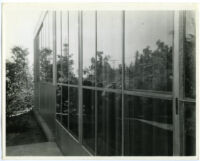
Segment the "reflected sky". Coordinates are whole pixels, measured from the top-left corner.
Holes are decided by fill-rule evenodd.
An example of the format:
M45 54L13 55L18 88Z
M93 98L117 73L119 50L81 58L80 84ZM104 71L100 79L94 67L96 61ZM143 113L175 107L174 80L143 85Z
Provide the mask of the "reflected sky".
M68 53L67 49L66 44L68 44L68 12L66 11L64 12L62 12L62 55L65 56L68 54Z
M159 40L163 41L166 45L172 46L173 40L173 11L126 11L125 16L125 53L126 65L130 64L131 62L135 62L135 52L139 51L141 54L143 49L149 46L151 50L156 50L156 42ZM122 11L97 11L97 51L101 52L102 50L104 56L110 56L110 63L113 68L117 68L120 63L121 65L122 55L123 34L122 27ZM91 11L83 11L83 16L83 70L91 64L91 58L95 56L95 12ZM69 11L69 53L73 54L74 66L74 72L77 76L78 72L78 11ZM68 28L67 27L67 15L65 12L62 19L63 21L63 41L67 43L67 36L66 32Z
M60 40L61 34L61 12L57 11L59 12L56 12L56 53L57 55L61 55L61 38Z
M97 51L101 52L102 51L104 55L105 56L109 55L110 57L110 63L113 68L114 68L118 67L119 63L120 65L122 61L122 18L122 12L120 11L100 11L98 12L97 13Z
M91 64L91 58L94 57L95 57L95 34L96 36L95 29L95 12L93 11L84 11L83 14L83 69L88 68Z
M188 38L190 34L191 35L195 35L195 26L196 28L195 21L195 12L191 11L187 11L186 18L186 25L187 23L186 28L186 32L185 30L186 34L186 38Z
M172 46L173 40L173 11L126 11L125 16L125 57L127 65L135 61L135 52L138 50L141 54L143 49L149 46L151 50L156 50L156 42L159 40L163 41L167 45ZM113 67L117 67L121 63L122 51L122 12L118 11L98 11L97 14L97 51L103 51L104 55L111 55L111 64L113 64ZM83 27L90 29L84 30L83 31L85 41L88 38L95 40L95 21L93 20L94 14L87 12L87 15L83 13ZM91 58L94 54L95 46L95 42L89 40L83 43L84 45L83 50L84 54L83 61L85 66L83 68L87 66L91 63Z
M142 54L142 50L148 46L149 46L151 50L155 50L156 48L156 44L157 40L161 40L163 42L167 45L172 46L173 40L173 11L127 11L125 14L125 55L126 63L127 65L131 63L131 62L135 62L135 52L138 51Z
M78 47L79 49L78 42L78 12L76 11L69 11L69 54L72 55L72 60L74 60L73 68L73 72L77 77L78 75Z

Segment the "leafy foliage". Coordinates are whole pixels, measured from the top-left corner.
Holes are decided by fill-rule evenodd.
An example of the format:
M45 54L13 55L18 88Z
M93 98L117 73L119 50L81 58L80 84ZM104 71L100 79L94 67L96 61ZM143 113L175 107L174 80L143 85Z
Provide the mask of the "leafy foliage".
M187 35L187 37L185 39L184 43L185 49L184 47L185 53L185 66L184 64L185 72L185 96L188 97L195 98L195 88L196 90L195 83L195 52L196 48L195 43L195 36L190 34L191 35Z
M52 82L53 74L53 65L52 50L48 48L45 48L41 50L40 53L40 80L48 82Z
M136 57L135 62L131 62L129 66L126 65L125 70L127 78L126 79L127 81L125 82L127 87L132 89L134 88L143 89L164 90L162 91L171 90L172 86L172 47L171 47L167 45L163 42L159 40L156 43L157 48L156 49L152 51L148 45L146 48L144 48L142 53L139 53L139 51L136 51Z
M8 117L19 114L19 113L23 113L23 111L31 109L33 105L33 90L32 77L28 68L27 57L28 53L27 49L24 49L20 47L16 46L11 49L12 55L11 60L7 60L6 63L6 117Z
M68 44L64 44L63 47L63 51L62 56L58 55L57 60L57 76L58 82L66 83L69 82L73 83L78 82L78 77L77 79L74 72L73 74L74 68L74 60L71 58L73 58L73 54L68 54Z
M125 64L125 85L127 89L142 89L157 90L161 90L165 91L167 90L171 90L172 86L172 47L167 45L160 40L156 40L156 50L151 50L149 46L145 47L142 52L136 51L135 56L135 60L129 64ZM96 76L97 86L101 86L106 85L106 87L121 88L121 82L122 66L120 63L117 68L112 67L110 57L109 55L105 55L102 51L97 51L97 61L93 56L91 59L91 65L83 70L84 78L84 84L88 85L95 82L95 76L94 72L96 68Z

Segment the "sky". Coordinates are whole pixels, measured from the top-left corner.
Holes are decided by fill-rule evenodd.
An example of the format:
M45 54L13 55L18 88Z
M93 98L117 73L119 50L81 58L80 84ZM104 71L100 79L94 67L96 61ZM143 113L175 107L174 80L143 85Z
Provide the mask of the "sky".
M11 52L11 48L13 48L15 46L19 46L23 48L27 48L29 52L28 59L28 64L30 68L31 72L33 72L33 55L34 51L33 50L33 46L34 32L38 21L41 15L41 11L39 10L31 10L27 8L22 9L22 8L16 9L18 8L14 9L10 9L6 10L5 15L5 21L4 19L5 25L4 31L5 33L5 37L6 59L10 60L12 55Z

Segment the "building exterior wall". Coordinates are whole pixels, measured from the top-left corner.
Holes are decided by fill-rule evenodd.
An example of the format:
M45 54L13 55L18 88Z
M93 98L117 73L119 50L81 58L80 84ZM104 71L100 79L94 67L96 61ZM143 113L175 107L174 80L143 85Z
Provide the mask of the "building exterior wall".
M64 155L75 155L126 156L153 156L190 155L195 155L195 132L196 128L195 113L195 38L195 17L193 11L47 11L36 35L35 42L34 74L35 78L35 105L55 134L56 141ZM187 145L191 145L192 149L187 149ZM184 63L188 63L186 68Z
M48 125L54 134L55 136L55 109L56 103L55 105L56 99L56 94L55 96L56 88L54 85L45 83L40 83L40 107L43 107L41 108L40 109L40 113L46 121Z
M90 153L75 139L73 137L69 132L65 130L65 129L60 123L56 121L56 141L60 149L65 156L90 156Z

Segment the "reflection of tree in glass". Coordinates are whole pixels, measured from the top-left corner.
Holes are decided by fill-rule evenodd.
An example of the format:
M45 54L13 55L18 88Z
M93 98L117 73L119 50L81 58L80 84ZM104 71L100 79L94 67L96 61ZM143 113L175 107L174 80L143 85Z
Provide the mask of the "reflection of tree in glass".
M185 61L184 65L185 69L185 95L186 97L190 97L195 98L195 48L195 36L191 34L189 34L185 39L184 45L185 53Z
M149 46L143 49L143 53L139 53L139 51L136 51L135 56L135 62L131 62L130 64L125 66L125 80L126 80L125 84L127 89L146 89L157 90L170 91L172 88L172 48L161 41L159 39L156 43L157 47L153 52ZM95 64L96 62L96 76L97 86L105 86L109 88L121 88L121 76L122 66L120 63L116 69L113 64L115 63L111 59L109 55L103 55L104 53L100 51L97 51L97 61L93 56L91 59L91 65L87 68L84 69L84 82L86 85L90 85L94 82L94 78Z
M86 85L94 85L95 81L95 74L94 76L95 72L95 62L96 62L94 57L92 57L91 60L91 64L88 68L84 68L83 71L83 81L84 79L83 84Z
M74 60L71 58L73 58L73 54L68 54L68 48L69 48L68 44L63 44L63 53L62 58L63 62L62 66L63 64L63 69L64 79L65 77L64 81L68 81L65 79L68 78L69 83L72 82L70 83L74 82L77 82L77 78L75 77L75 73L73 72L74 70L73 71Z
M53 74L53 65L52 58L53 60L52 50L48 48L45 48L41 50L40 53L40 80L43 81L52 82Z
M136 54L135 62L131 62L129 66L126 65L125 68L126 77L125 78L126 82L125 83L127 89L146 89L157 90L170 91L172 88L172 47L170 47L163 42L159 40L156 42L157 48L157 49L153 51L152 51L148 45L146 48L144 48L142 53L139 53L137 50L135 56Z
M58 82L67 83L73 82L77 82L77 78L75 77L75 73L73 73L73 68L74 62L73 58L72 60L73 54L68 55L68 46L69 48L68 44L63 44L63 51L62 56L58 55L57 58L57 76Z
M56 111L57 113L61 113L61 98L62 94L61 96L62 89L62 86L57 86L56 91Z
M91 58L91 65L87 68L84 69L84 84L86 85L90 85L94 83L95 79L94 80L95 62L96 64L96 76L97 86L101 86L99 87L105 86L109 88L120 88L121 86L121 75L120 77L122 67L121 64L116 68L114 68L116 67L111 65L114 60L111 60L111 57L108 55L102 55L105 54L101 51L97 51L97 60L96 62L94 57Z
M57 62L57 80L60 84L63 80L62 79L63 76L61 67L62 65L61 56L59 55L57 55L56 64Z

